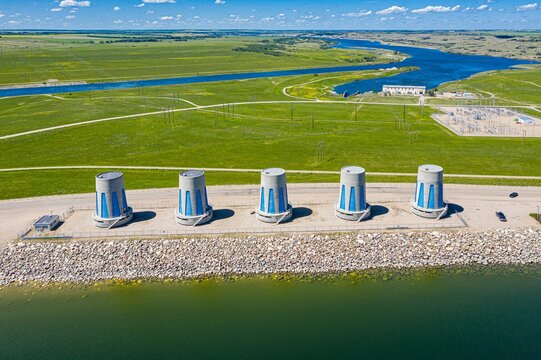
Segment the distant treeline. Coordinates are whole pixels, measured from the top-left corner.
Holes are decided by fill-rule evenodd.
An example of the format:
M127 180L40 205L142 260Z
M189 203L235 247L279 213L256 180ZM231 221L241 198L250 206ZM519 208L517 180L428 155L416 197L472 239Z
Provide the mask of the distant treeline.
M150 42L154 42L173 41L182 42L194 40L200 40L205 39L222 37L223 36L218 34L181 36L173 35L164 35L150 36L129 36L121 37L98 35L88 35L88 37L104 39L108 39L99 41L99 43L103 43L107 44L114 43L131 43Z
M251 44L241 47L234 48L233 50L239 52L248 52L261 53L266 55L275 56L282 56L287 55L287 46L295 45L299 43L317 41L315 40L296 38L289 38L285 37L283 38L278 38L270 40L265 39L257 43ZM333 42L326 40L319 40L318 38L317 42L321 42L320 48L324 50L329 48L333 46Z

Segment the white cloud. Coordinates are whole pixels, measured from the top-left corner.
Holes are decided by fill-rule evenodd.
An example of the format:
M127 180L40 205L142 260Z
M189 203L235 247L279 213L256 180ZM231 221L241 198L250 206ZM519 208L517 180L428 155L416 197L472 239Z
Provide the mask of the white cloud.
M517 6L517 11L529 11L538 9L538 3L529 3L531 4L520 5L522 6Z
M322 18L320 16L312 15L305 15L307 16L302 16L301 19L310 20L318 20Z
M176 0L142 0L143 3L151 3L155 4L168 3L176 3Z
M162 16L161 15L160 20L171 20L174 18L171 16Z
M68 19L73 19L77 16L73 15L69 15L64 18Z
M347 17L361 17L368 16L372 14L372 11L370 10L368 11L350 12L342 14L342 16Z
M118 6L116 6L112 9L115 11L119 11L121 8Z
M215 0L214 4L215 3L217 5L221 5L226 3L226 1L224 0Z
M12 20L8 21L8 24L15 25L13 24L18 24L21 22L19 21Z
M139 3L141 4L134 5L134 7L139 7L137 8L141 7L144 7L145 5L145 3Z
M437 13L454 12L459 10L461 5L457 5L452 7L448 6L427 6L423 8L412 10L412 13L424 14L436 12Z
M0 13L0 18L2 18L6 15L5 14Z
M62 11L62 8L53 8L52 7L51 12L58 12Z
M477 6L477 10L482 11L487 9L488 7L489 9L489 6L485 4L482 4L484 5L480 5L478 8Z
M62 0L59 5L61 7L87 7L91 6L91 2L89 1L85 1L67 0Z
M378 11L377 12L378 15L386 15L398 13L402 13L407 12L408 9L407 8L402 6L398 6L394 5L386 9Z
M124 23L124 21L119 19L120 20L116 20L112 22L115 24L120 24Z

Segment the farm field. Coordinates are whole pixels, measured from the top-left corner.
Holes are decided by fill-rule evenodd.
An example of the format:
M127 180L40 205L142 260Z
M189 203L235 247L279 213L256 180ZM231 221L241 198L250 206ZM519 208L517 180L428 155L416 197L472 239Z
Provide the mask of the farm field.
M320 41L299 41L292 44L280 45L285 49L274 51L272 55L264 53L257 47L252 51L237 51L255 45L261 45L264 39L259 37L227 37L200 39L177 42L172 41L152 42L127 42L99 43L105 41L114 41L122 38L80 36L75 38L44 35L29 37L14 35L5 35L0 38L0 85L42 82L52 79L63 81L78 81L95 82L202 75L225 73L266 71L275 70L389 62L403 58L390 52L378 52L351 50L328 48L320 48L326 44Z

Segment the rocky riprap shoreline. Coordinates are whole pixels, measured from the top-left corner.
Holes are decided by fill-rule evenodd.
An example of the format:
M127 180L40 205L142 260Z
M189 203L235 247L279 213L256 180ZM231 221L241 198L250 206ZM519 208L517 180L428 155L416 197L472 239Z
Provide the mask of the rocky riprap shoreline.
M217 238L194 238L98 241L40 242L19 242L0 249L0 286L26 282L50 283L55 282L85 283L109 279L138 279L191 278L205 276L237 274L306 273L324 273L382 268L405 268L450 265L493 264L524 264L541 263L541 228L523 228L519 229L502 229L476 233L468 232L357 233L341 234L303 234L276 236L233 236Z

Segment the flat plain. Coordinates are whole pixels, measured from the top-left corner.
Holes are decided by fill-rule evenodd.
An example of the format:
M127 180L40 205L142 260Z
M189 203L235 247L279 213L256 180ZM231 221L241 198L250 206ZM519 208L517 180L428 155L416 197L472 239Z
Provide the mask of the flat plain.
M422 163L440 164L448 174L493 175L488 178L449 178L449 182L518 185L541 185L538 179L507 179L499 176L541 176L541 162L536 161L541 148L539 139L487 138L466 138L457 136L431 119L435 108L417 105L418 99L407 97L383 97L374 94L346 99L328 93L334 85L375 76L387 76L410 69L402 68L394 71L362 71L315 76L311 75L81 93L6 98L0 99L0 172L0 199L45 195L90 192L94 188L93 175L109 167L116 167L125 172L127 187L132 189L176 186L178 169L195 167L213 169L207 176L210 185L258 183L257 169L278 166L291 170L304 170L309 173L290 174L289 179L294 182L334 182L337 176L324 171L338 171L342 166L355 164L365 167L369 173L390 173L369 176L368 181L412 181L418 165ZM262 42L260 38L232 38L166 43L82 44L105 57L114 58L107 46L129 47L146 53L148 47L163 46L165 51L181 51L185 47L217 50L210 43L224 43L233 60L220 69L207 67L207 71L231 71L264 70L287 67L334 66L348 62L336 50L303 43L294 45L288 56L275 56L258 53L231 51L233 47ZM493 93L502 104L524 107L533 112L541 108L539 98L539 68L482 74L461 82L447 84L442 88L452 91L471 91L489 98ZM90 63L86 61L72 60L84 69L71 72L64 80L108 80L125 76L115 70L101 77L92 75ZM128 75L139 78L172 75L158 65L139 73L135 71ZM23 38L44 53L66 45ZM263 60L255 67L243 67L254 55ZM192 63L203 64L213 56L201 52L203 60L192 58ZM185 75L199 70L174 68L174 74ZM323 53L313 60L306 53ZM55 74L45 74L40 70L40 79ZM28 169L24 171L4 171L16 168ZM378 60L385 62L387 53ZM42 167L64 167L46 170Z

